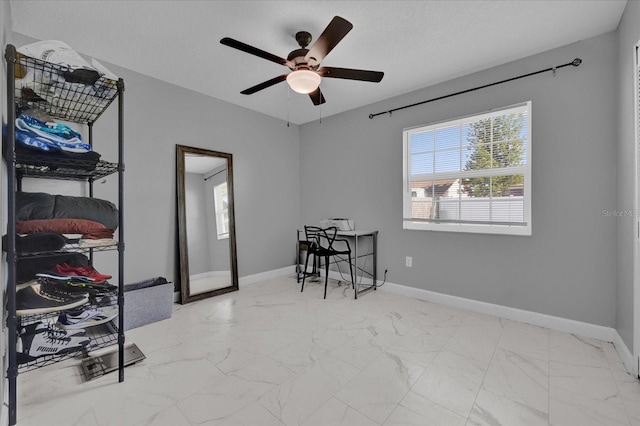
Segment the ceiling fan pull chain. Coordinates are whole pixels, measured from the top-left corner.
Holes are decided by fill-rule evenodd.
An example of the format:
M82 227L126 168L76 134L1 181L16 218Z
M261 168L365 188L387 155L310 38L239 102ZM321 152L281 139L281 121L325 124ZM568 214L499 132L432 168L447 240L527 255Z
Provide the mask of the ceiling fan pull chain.
M320 103L319 105L320 119L319 121L321 125L322 121L322 103Z

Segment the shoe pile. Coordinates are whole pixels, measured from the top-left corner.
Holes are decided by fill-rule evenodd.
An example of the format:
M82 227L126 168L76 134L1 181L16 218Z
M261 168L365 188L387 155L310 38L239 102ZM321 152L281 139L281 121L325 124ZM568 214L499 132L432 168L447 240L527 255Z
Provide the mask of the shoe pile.
M117 287L108 283L106 280L111 278L111 275L101 274L91 267L74 267L64 263L63 264L55 265L52 271L42 272L36 274L38 282L47 284L61 291L69 293L85 293L92 297L110 292L116 289Z
M21 328L16 348L18 364L23 364L29 362L46 355L56 355L67 354L83 350L91 340L87 337L84 329L77 329L70 331L58 329L49 324L38 322Z
M46 355L56 355L85 350L90 341L85 329L109 322L118 316L118 307L113 305L113 292L117 287L106 282L112 276L98 273L93 267L73 267L64 263L55 266L49 271L38 273L35 279L17 286L16 297L16 312L17 316L60 314L47 320L40 317L41 322L35 322L19 329L18 346L18 363L22 364Z

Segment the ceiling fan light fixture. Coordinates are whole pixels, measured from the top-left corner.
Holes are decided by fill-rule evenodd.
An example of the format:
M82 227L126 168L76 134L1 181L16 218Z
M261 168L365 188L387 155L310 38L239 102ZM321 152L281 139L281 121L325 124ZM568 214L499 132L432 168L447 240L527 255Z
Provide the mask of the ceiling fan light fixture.
M305 94L311 93L317 89L321 81L321 77L315 72L310 70L296 70L287 75L286 79L291 89L298 93Z

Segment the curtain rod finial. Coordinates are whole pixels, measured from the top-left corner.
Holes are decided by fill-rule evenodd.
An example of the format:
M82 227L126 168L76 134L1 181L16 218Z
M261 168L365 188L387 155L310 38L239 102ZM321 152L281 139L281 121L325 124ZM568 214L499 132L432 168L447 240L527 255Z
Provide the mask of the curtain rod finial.
M573 60L572 65L576 67L580 65L582 63L582 59L578 58L577 58Z

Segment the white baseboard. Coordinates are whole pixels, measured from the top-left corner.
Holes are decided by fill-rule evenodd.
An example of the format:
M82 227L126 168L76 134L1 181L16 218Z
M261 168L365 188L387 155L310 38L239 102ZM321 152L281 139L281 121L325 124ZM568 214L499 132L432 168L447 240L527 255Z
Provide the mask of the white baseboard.
M635 377L638 377L638 364L634 360L632 353L624 342L622 338L616 330L612 330L614 334L612 342L616 350L627 370L631 374Z
M239 287L270 279L282 276L293 274L296 272L295 265L291 265L283 268L278 269L255 274L241 277L239 277Z

